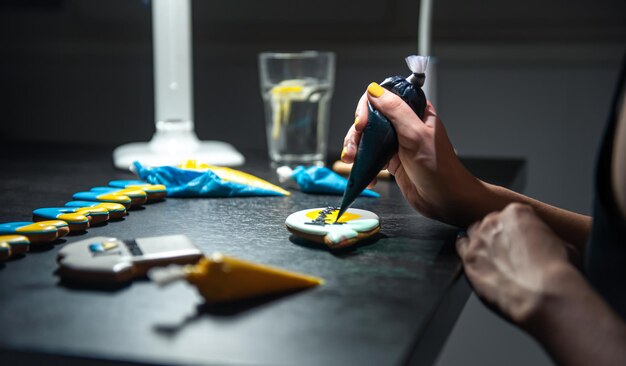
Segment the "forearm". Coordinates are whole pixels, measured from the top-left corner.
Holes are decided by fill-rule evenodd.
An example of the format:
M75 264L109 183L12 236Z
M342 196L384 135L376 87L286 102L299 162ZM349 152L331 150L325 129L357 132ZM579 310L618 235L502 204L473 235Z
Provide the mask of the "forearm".
M579 272L572 267L562 265L554 270L540 305L534 313L520 325L540 342L560 365L626 365L626 326L621 318L616 314L609 307L589 285Z
M474 221L479 220L490 212L503 210L508 204L515 202L522 203L530 205L541 219L560 237L565 241L574 245L580 254L584 253L584 249L590 232L592 221L590 217L555 207L502 187L486 183L479 181L478 193L474 193L469 199L474 202L472 210L475 216Z

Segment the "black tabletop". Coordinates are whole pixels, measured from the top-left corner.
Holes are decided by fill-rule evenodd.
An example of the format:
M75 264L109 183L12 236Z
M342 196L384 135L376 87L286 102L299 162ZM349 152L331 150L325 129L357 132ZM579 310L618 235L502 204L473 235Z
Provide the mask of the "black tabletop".
M0 355L2 359L33 363L106 364L113 362L148 364L194 364L333 365L360 364L383 365L413 363L417 360L434 360L469 293L468 286L458 286L461 270L454 248L454 240L458 229L424 218L409 207L393 181L380 181L376 189L383 196L378 199L359 198L353 206L375 212L380 216L382 229L377 236L350 251L335 253L293 237L285 228L284 221L290 213L304 209L339 204L340 196L312 195L295 192L289 197L264 197L209 199L170 199L132 211L123 221L89 229L85 234L66 237L52 246L0 264ZM301 292L217 306L206 306L193 288L182 282L162 289L145 279L124 286L109 288L93 288L61 282L55 274L57 250L68 243L94 236L115 236L123 239L176 233L188 235L207 253L219 251L236 257L325 278L325 285ZM25 146L11 145L2 149L0 160L0 222L30 221L33 208L62 206L74 192L105 184L110 180L133 178L131 174L115 170L111 162L111 149L87 146ZM517 159L463 159L469 170L491 182L519 189L523 183L524 161ZM265 153L246 153L248 163L240 169L275 182L265 159Z

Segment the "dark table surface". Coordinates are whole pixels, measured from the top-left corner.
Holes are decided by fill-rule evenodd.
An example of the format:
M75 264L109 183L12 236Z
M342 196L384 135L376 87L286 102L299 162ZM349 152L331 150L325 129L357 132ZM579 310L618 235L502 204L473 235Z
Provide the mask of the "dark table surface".
M458 229L422 217L407 205L393 181L380 181L376 189L383 197L379 199L358 199L353 206L373 211L381 217L381 233L353 250L337 254L292 237L283 225L289 213L304 209L338 204L341 197L295 193L288 197L267 197L212 199L170 199L135 210L124 220L89 229L85 234L66 237L52 246L0 264L0 357L4 360L36 364L108 364L113 362L148 364L381 365L433 362L469 294L453 245ZM193 288L181 282L162 289L144 279L125 286L110 288L92 288L64 283L55 275L57 251L64 245L93 236L141 237L180 233L190 236L206 253L218 251L244 259L322 277L327 284L307 291L219 306L206 306ZM51 145L9 146L0 149L0 222L30 221L33 208L59 206L70 200L72 193L105 184L112 179L134 178L131 174L115 170L111 164L111 148ZM463 159L471 171L488 181L521 190L524 178L524 161L519 159L473 159ZM246 153L248 163L241 169L269 180L276 181L268 167L264 152Z

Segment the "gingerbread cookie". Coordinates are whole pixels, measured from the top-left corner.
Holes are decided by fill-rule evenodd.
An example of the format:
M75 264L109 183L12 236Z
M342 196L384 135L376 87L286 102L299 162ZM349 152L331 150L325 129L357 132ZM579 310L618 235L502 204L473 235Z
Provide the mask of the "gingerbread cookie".
M99 224L108 221L109 217L108 210L98 207L86 207L82 208L78 207L56 207L52 208L40 208L33 211L33 221L38 222L38 221L53 220L57 219L62 220L68 223L71 232L75 232L84 231L92 225Z
M11 248L9 244L5 242L0 242L0 262L3 261L7 260L11 255Z
M147 202L147 196L146 192L141 189L137 188L126 188L104 187L93 187L89 191L99 193L112 195L117 196L128 196L131 200L131 207L141 205Z
M29 251L30 242L26 236L20 235L0 235L0 261L2 258L6 259L12 256L23 254Z
M32 222L12 222L0 224L0 235L22 235L28 238L28 239L32 244L49 243L63 236L67 235L70 231L69 226L65 221L59 220L48 220L34 223Z
M65 203L65 207L90 208L105 208L108 212L109 219L117 220L123 218L127 213L125 206L121 204L108 202L100 202L78 201L72 201Z
M151 268L155 266L163 266L175 263L182 264L189 264L196 263L202 256L202 252L190 239L183 235L169 235L125 240L109 237L93 237L66 245L59 250L57 260L59 264L59 273L61 277L80 282L105 283L114 283L125 282L144 275Z
M126 189L128 188L133 189L139 189L145 192L147 196L147 202L149 203L164 200L167 194L167 189L165 185L157 184L151 184L138 180L114 180L109 182L109 186L112 187Z
M353 245L360 241L377 233L380 229L379 217L375 214L369 211L351 208L347 210L336 223L338 209L334 207L328 208L318 208L299 211L292 214L286 219L285 223L288 230L295 235L299 237L324 244L333 249L342 249Z
M87 201L103 203L105 202L121 204L127 209L131 207L131 199L128 195L113 194L106 192L98 192L91 191L87 192L77 192L72 196L73 200L82 201Z

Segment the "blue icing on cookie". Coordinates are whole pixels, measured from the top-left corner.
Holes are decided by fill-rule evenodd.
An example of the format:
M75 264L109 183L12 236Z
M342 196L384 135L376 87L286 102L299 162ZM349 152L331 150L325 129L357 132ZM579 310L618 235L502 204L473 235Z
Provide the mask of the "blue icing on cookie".
M87 201L70 201L64 204L67 207L79 207L77 208L84 207L95 207L99 205L100 203L101 202Z
M128 205L131 203L131 198L125 195L119 196L115 196L107 192L101 192L92 191L88 192L77 192L71 197L75 200L80 200L102 202L109 202L118 203Z
M34 234L56 232L58 227L45 228L41 225L37 223L31 222L11 222L0 224L0 235L13 234Z
M119 194L133 198L141 198L146 199L146 193L140 188L131 187L129 188L104 187L94 187L89 190L93 192L112 194Z
M157 184L153 184L149 183L139 180L113 180L108 183L110 187L121 188L131 188L148 189L152 193L163 193L168 192L164 185Z

